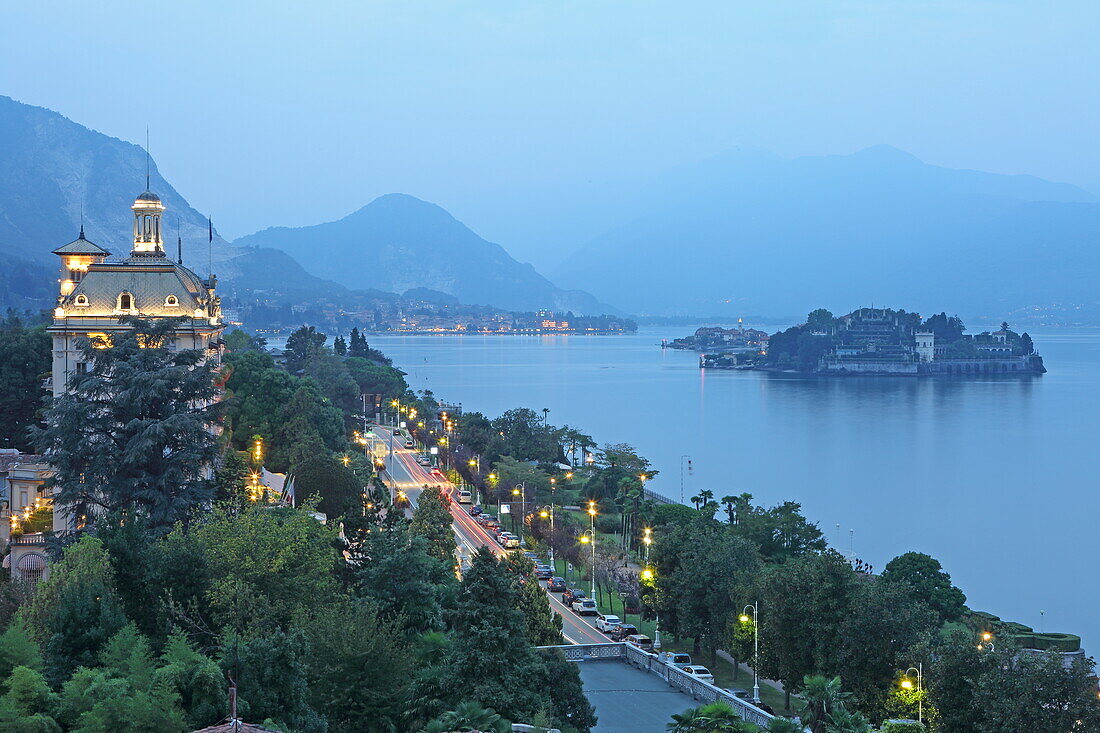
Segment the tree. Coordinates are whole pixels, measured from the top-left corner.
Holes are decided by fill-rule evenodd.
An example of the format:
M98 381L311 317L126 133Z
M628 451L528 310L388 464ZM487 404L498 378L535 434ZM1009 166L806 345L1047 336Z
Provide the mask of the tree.
M298 625L306 631L310 650L306 669L310 701L327 720L332 730L354 730L368 721L374 730L399 729L414 661L412 652L397 619L383 619L374 604L343 598L307 618L298 619Z
M102 666L96 668L82 667L63 685L58 717L73 733L99 733L103 731L122 733L145 733L152 730L168 733L183 733L187 728L179 702L179 696L172 687L157 677L148 641L141 636L133 625L128 625L114 635L103 649Z
M68 548L61 561L53 565L47 578L40 582L27 611L28 628L43 650L47 677L55 686L66 680L77 667L96 665L101 650L109 638L124 626L126 622L114 589L114 576L109 557L102 542L94 537L87 536Z
M947 317L945 311L927 318L921 326L924 330L933 332L937 341L949 344L960 340L965 330L962 320L958 316Z
M230 375L226 383L227 395L227 422L230 428L237 448L247 449L250 436L260 435L270 439L274 433L273 426L279 424L276 419L282 408L288 403L298 387L299 380L284 370L276 367L271 355L256 351L240 352L232 352L226 355L225 362Z
M560 649L539 650L537 657L542 663L541 678L536 689L548 692L552 718L563 728L568 727L583 733L587 733L598 723L594 707L590 704L584 693L578 664L567 661Z
M561 452L553 429L546 425L536 412L528 408L515 408L507 411L491 422L494 430L501 434L506 444L505 454L521 461L536 461L540 463L553 463L561 458Z
M526 621L526 635L530 646L549 646L562 644L562 618L551 610L546 598L546 593L536 579L516 567L514 576L517 587L519 608L522 612Z
M271 719L279 729L293 730L297 733L325 733L327 726L324 720L309 703L308 675L311 653L305 631L295 628L288 631L276 630L264 635L255 635L244 638L230 632L223 641L221 667L231 674L238 685L240 716L260 720Z
M939 730L943 733L967 733L981 729L981 712L974 702L974 683L982 672L981 654L976 648L973 631L960 623L948 623L938 633L933 643L930 668L926 668L925 677L929 698L939 713Z
M210 588L206 594L217 625L240 631L257 631L269 628L286 628L294 614L300 611L315 611L331 601L336 593L333 571L339 558L334 546L336 530L320 523L310 514L309 507L299 510L273 510L251 507L238 514L231 514L219 507L191 531L201 550L210 576Z
M445 562L429 555L426 539L410 533L406 524L402 521L377 526L362 534L356 543L351 563L354 569L354 589L359 596L373 600L383 617L399 620L410 634L443 629L443 602L455 580L452 569L453 561Z
M966 595L951 583L950 575L943 570L939 561L926 554L914 552L908 552L893 559L886 566L882 574L882 580L888 583L903 583L909 586L914 596L934 611L939 619L939 624L960 619L965 611Z
M448 506L449 501L438 486L429 486L422 490L410 524L410 532L425 538L428 554L444 563L453 564L455 556L455 538L452 526L452 518Z
M358 412L361 407L359 386L351 375L345 361L337 356L323 352L314 354L305 362L304 375L313 379L320 388L322 394L336 406L349 413Z
M829 331L833 328L835 319L832 313L826 309L822 308L818 308L808 314L807 320L806 324L814 331Z
M0 322L0 448L15 448L25 451L29 450L33 443L29 430L35 420L35 414L42 402L34 396L44 395L42 384L51 366L51 339L42 327L26 328L19 318L10 314Z
M472 557L471 565L463 578L453 618L453 641L448 651L446 663L449 679L464 681L463 687L455 692L459 699L492 707L512 721L530 718L547 703L541 683L545 682L527 639L527 628L511 578L487 547L480 547Z
M446 712L421 729L421 733L447 733L461 731L478 731L486 733L509 733L512 729L511 723L505 720L490 708L485 708L475 703L464 702L457 705L455 709Z
M340 357L343 357L347 355L348 348L347 343L342 336L339 335L335 337L333 344L333 350L335 354Z
M315 496L319 497L318 510L333 520L343 516L361 514L363 506L363 487L353 472L339 461L325 453L306 459L293 467L293 477L296 496L301 500L307 500Z
M286 472L294 466L327 450L338 451L345 445L343 414L321 395L313 380L302 380L290 399L277 412L277 418L267 462L271 469Z
M285 353L285 361L287 370L292 374L296 374L303 370L310 359L320 352L327 338L325 334L317 332L314 326L301 326L287 338Z
M0 637L0 679L6 679L16 667L26 667L36 671L42 671L43 663L40 651L37 645L31 637L25 619L21 616L17 616Z
M366 358L359 357L353 354L345 361L345 365L351 377L356 383L361 394L370 394L381 395L384 401L403 396L409 389L403 372L390 366L376 364Z
M53 716L57 703L56 697L43 676L37 671L25 666L17 666L5 678L5 693L0 699L0 730L9 731L13 733L61 733L61 728Z
M1005 647L982 655L982 672L974 682L974 707L981 722L977 730L1002 731L1100 731L1100 703L1098 699L1092 659L1074 659L1068 666L1064 665L1061 655L1056 653L1028 653Z
M692 636L697 654L704 644L711 649L712 666L718 646L726 639L731 616L741 610L741 604L734 608L735 598L745 599L750 581L759 572L760 562L755 549L746 541L733 535L715 520L699 516L695 521L658 536L652 556L655 565L660 614L664 626L678 635Z
M227 709L227 696L224 677L216 661L195 650L183 634L177 633L170 636L160 659L160 665L156 671L157 680L177 693L189 729L196 729L214 724L223 718Z
M741 719L735 710L726 703L721 701L717 701L695 708L689 709L683 713L673 715L671 723L667 724L666 728L673 733L748 733L759 731L758 727Z
M1023 355L1030 355L1034 354L1034 344L1032 339L1028 333L1024 332L1020 337L1018 347L1019 352Z
M803 720L809 727L812 733L826 733L826 729L831 717L837 712L845 709L845 702L850 695L842 690L840 677L829 678L821 675L806 675L803 680L800 692L806 703L806 708Z
M176 319L155 323L130 318L130 329L114 337L108 349L103 339L92 339L81 348L88 370L72 374L68 392L56 399L46 415L45 427L37 431L36 444L54 470L55 507L71 515L78 522L102 514L121 516L135 513L147 516L152 526L167 526L187 519L192 512L209 501L212 489L203 472L218 455L213 429L221 412L214 380L216 364L200 350L172 350L166 347L178 324Z
M350 344L348 352L348 356L353 357L368 357L370 350L365 338L360 333L357 327L352 329L350 336Z

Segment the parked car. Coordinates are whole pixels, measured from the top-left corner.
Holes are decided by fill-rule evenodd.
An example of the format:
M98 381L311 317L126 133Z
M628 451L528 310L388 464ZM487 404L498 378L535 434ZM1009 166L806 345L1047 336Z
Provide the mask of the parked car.
M647 636L643 634L639 634L635 633L625 637L624 641L627 643L649 652L653 651L653 641Z
M400 436L402 434L401 433L400 429L393 429L392 434L396 436Z
M569 588L563 593L562 602L567 605L571 605L573 601L586 597L586 594L582 590L575 588Z
M535 553L531 551L524 551L523 556L537 564L541 561L540 560L539 556Z
M692 676L707 682L714 683L714 677L707 668L700 665L692 665L691 664L680 667L683 671Z
M483 526L487 526L491 523L496 523L496 518L494 515L481 513L476 519L477 522Z
M549 579L552 577L553 573L552 569L547 565L538 564L535 568L535 574L538 579L543 580Z
M547 590L551 592L564 592L567 588L566 583L563 578L555 576L549 579L547 585Z
M407 449L411 449L415 447L415 441L411 438L406 438L403 446Z
M422 454L417 456L416 460L419 465L424 466L430 466L431 462L431 458L427 455Z
M595 600L586 598L583 598L572 601L571 607L574 612L579 615L598 615L598 608Z
M661 661L671 665L682 667L683 666L692 664L692 660L690 654L682 652L665 652L660 655Z
M605 633L609 633L613 631L617 628L622 625L622 621L618 616L609 614L599 614L596 619L595 625L598 630Z
M479 516L482 512L482 508L478 505L474 505L468 508L468 512L470 516L475 517Z
M636 626L624 623L609 635L614 641L623 641L628 637L632 635L636 635L640 633Z
M472 492L468 489L463 488L458 490L458 502L462 504L470 504L472 501Z

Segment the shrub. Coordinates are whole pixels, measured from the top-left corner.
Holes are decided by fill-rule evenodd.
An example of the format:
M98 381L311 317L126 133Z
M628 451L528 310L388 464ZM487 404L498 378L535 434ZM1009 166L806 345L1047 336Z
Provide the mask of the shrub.
M927 729L923 724L917 721L909 720L890 720L885 722L881 730L884 733L925 733Z

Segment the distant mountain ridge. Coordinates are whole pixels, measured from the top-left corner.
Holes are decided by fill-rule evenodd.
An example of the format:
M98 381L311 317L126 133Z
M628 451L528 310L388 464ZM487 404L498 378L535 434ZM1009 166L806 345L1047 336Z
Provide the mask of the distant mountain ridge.
M891 146L876 146L853 154L786 159L760 149L744 148L670 171L643 191L624 223L593 239L552 274L559 283L588 290L634 312L659 315L764 313L800 317L821 301L845 308L890 300L997 319L1052 308L1092 308L1100 318L1100 300L1092 283L1100 263L1100 204L1095 196L1072 185L1048 182L1031 176L1010 176L932 166Z
M147 165L151 187L165 203L165 247L174 258L177 229L182 239L184 263L203 275L211 266L222 282L222 294L280 293L306 301L312 292L375 289L398 293L423 287L464 301L517 310L556 308L586 313L613 311L585 293L562 291L528 266L518 263L499 246L484 241L437 206L403 195L386 196L341 221L298 230L272 229L244 238L242 247L227 242L216 233L208 250L208 220L167 182L141 147L87 128L55 112L0 96L0 267L0 307L43 308L52 302L57 263L50 250L75 238L82 225L88 238L111 251L114 257L126 257L131 247L131 203L146 186ZM333 244L347 245L336 253Z
M530 311L544 308L588 314L617 313L613 307L600 303L586 292L560 290L528 264L517 262L500 245L486 241L437 205L403 194L388 194L336 221L298 228L274 227L234 240L233 245L244 248L256 246L281 249L299 260L308 270L353 289L373 288L395 292L423 287L453 296L464 303L490 305L514 311Z

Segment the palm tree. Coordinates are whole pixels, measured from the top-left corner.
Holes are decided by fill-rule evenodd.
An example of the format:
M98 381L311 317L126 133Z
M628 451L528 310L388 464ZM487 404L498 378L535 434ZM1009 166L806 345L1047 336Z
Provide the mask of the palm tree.
M448 733L454 731L483 731L487 733L509 733L512 728L511 724L490 708L484 708L473 702L464 702L457 705L455 709L444 713L423 728L420 733Z
M665 727L673 733L754 733L759 730L756 726L741 719L734 709L725 703L720 701L687 710L682 714L672 716L673 721Z
M765 730L768 733L803 733L804 729L801 725L787 718L781 717L776 717L771 720Z
M872 727L864 716L857 712L850 712L842 705L831 713L825 728L827 733L872 733Z
M803 718L813 733L827 733L826 726L834 712L843 709L845 700L849 699L850 693L842 692L840 676L831 678L820 675L806 675L803 680L803 685L800 693L807 703L806 712Z
M696 510L699 510L703 501L703 497L700 495L696 495L691 497L690 496L690 500L695 506Z

